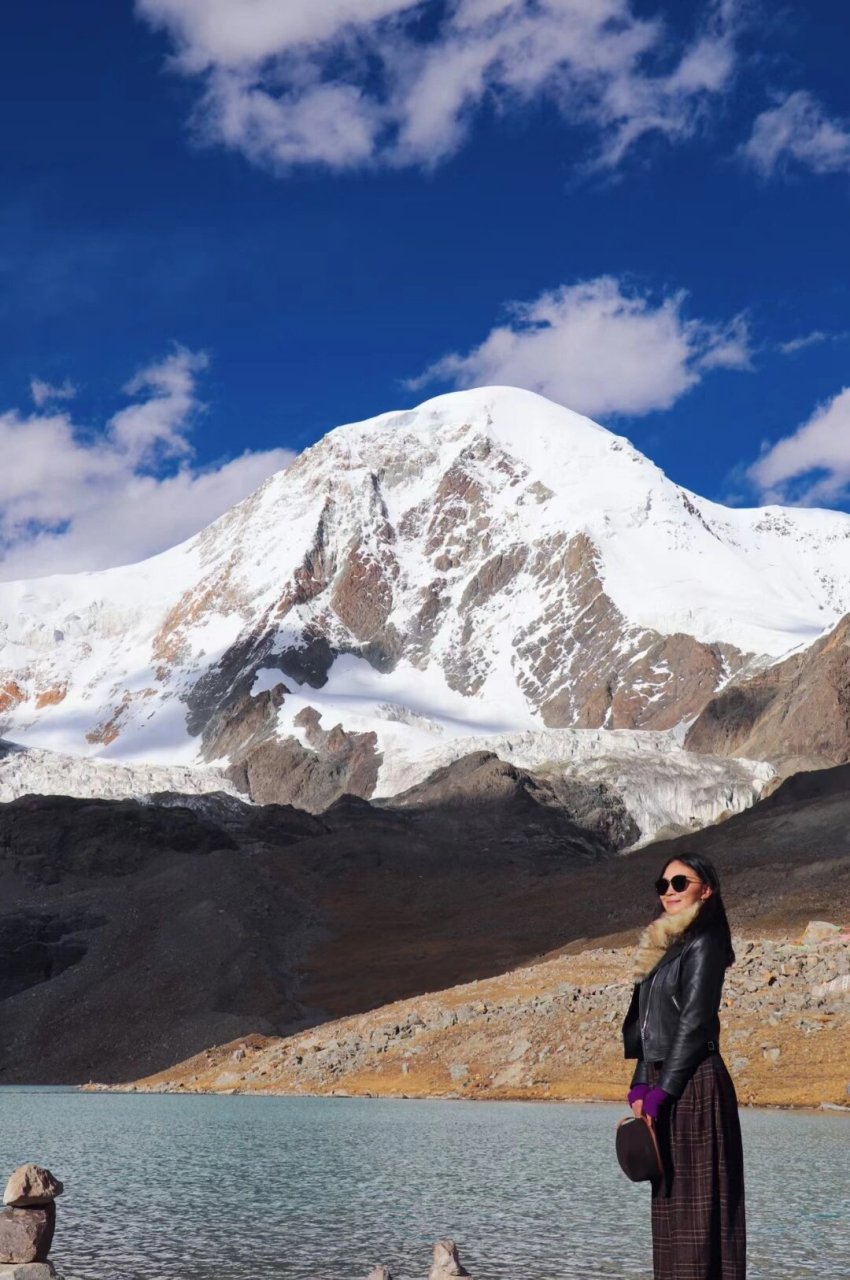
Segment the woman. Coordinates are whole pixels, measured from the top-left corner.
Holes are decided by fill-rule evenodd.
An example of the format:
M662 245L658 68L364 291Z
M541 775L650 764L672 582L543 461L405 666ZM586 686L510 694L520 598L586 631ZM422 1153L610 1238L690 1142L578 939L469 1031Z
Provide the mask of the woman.
M665 1167L664 1177L653 1184L651 1210L654 1280L745 1280L746 1235L742 1144L736 1092L719 1050L719 1006L725 971L735 958L717 873L709 859L685 854L668 862L655 886L660 899L656 915L642 935L635 956L635 988L623 1026L625 1057L638 1059L627 1100L637 1116L644 1115L655 1128Z

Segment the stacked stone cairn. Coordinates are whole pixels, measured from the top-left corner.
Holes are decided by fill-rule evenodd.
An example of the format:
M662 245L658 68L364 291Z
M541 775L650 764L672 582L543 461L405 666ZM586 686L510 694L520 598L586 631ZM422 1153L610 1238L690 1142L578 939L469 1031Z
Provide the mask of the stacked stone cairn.
M427 1280L447 1280L447 1277L468 1277L469 1273L460 1263L456 1244L451 1239L441 1239L434 1245L432 1265ZM366 1280L394 1280L387 1266L378 1265L371 1270Z
M26 1164L15 1169L8 1181L4 1194L4 1208L0 1213L0 1280L61 1280L52 1264L47 1260L55 1229L55 1200L63 1191L63 1184L48 1170L35 1164Z

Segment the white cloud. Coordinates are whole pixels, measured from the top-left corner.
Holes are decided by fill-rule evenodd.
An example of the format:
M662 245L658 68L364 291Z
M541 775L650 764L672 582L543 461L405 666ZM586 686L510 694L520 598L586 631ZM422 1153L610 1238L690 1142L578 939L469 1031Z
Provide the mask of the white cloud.
M347 29L369 24L423 7L418 0L284 0L177 0L137 0L137 11L153 23L165 27L177 41L179 59L190 70L202 70L214 65L230 68L250 67L271 56L299 46L317 46L337 37Z
M793 433L766 449L747 471L747 477L757 488L765 501L809 506L833 504L850 496L850 388L845 388L833 398L817 408L810 418Z
M830 118L816 99L806 91L801 90L790 94L776 106L763 112L756 118L750 138L740 149L740 156L766 178L785 169L793 162L818 174L850 172L850 122Z
M791 355L813 346L831 342L840 342L850 337L850 331L842 331L834 333L830 333L820 330L816 330L809 333L779 344L778 349L782 354Z
M777 345L780 353L788 355L831 340L832 335L820 330L815 330L806 335L800 336Z
M449 0L444 6L401 0L136 0L137 14L170 36L177 50L171 65L183 74L198 77L203 90L195 121L200 137L238 149L254 162L279 171L298 165L322 165L336 170L369 164L433 166L458 148L482 106L504 112L542 98L555 104L569 123L592 130L597 140L595 163L613 167L641 137L653 132L676 142L694 134L710 101L729 87L734 73L737 0L711 0L704 23L689 43L675 39L661 21L637 16L630 0Z
M210 468L196 467L189 432L202 406L197 398L197 375L207 364L205 356L178 348L165 359L140 371L124 390L136 399L111 417L101 432L73 421L67 409L21 415L16 409L0 413L0 538L0 577L5 579L102 568L143 559L187 538L246 496L270 474L287 466L294 454L282 449L246 454Z
M67 378L62 385L54 385L34 377L30 383L30 392L33 402L38 408L42 408L48 403L58 401L66 401L74 398L77 392L76 388Z
M492 329L483 342L465 355L448 354L409 384L416 388L435 381L448 382L459 388L492 384L515 385L538 392L573 409L592 416L637 415L667 408L698 382L707 370L720 367L740 369L749 367L748 333L743 316L723 326L683 317L684 294L677 293L655 302L645 295L626 291L619 280L606 276L546 292L532 302L512 305L510 323Z
M177 457L191 454L192 449L186 435L186 428L191 418L201 407L196 397L196 374L207 367L207 355L178 348L169 357L140 371L124 386L124 392L131 396L148 395L121 410L110 419L108 430L110 440L118 453L123 454L132 465L142 465L158 454L165 457Z

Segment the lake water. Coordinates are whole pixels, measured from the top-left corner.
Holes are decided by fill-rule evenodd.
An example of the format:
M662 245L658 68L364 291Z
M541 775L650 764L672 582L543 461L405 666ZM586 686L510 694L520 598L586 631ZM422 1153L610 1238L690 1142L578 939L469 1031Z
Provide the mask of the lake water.
M375 1263L386 1263L397 1280L425 1280L435 1239L453 1237L474 1280L651 1280L648 1186L628 1183L613 1159L613 1129L624 1108L612 1105L354 1099L75 1094L72 1090L0 1089L0 1177L28 1159L48 1165L65 1182L52 1258L68 1280L361 1280ZM847 1280L850 1275L850 1116L743 1110L751 1280Z

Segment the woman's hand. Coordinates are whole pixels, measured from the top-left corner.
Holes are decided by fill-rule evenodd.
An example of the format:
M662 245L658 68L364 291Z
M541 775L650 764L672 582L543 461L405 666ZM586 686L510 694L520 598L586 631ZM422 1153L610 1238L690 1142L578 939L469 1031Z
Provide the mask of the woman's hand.
M632 1086L627 1096L627 1100L635 1116L640 1117L643 1113L643 1100L651 1090L648 1084L640 1083Z
M654 1087L647 1094L643 1101L643 1114L648 1118L652 1120L656 1120L662 1107L670 1101L671 1095L664 1090L658 1087Z

